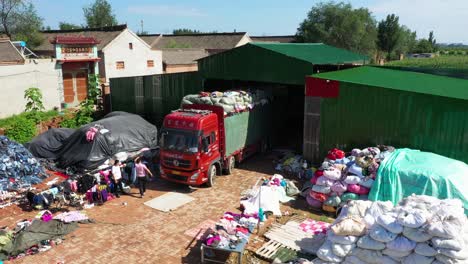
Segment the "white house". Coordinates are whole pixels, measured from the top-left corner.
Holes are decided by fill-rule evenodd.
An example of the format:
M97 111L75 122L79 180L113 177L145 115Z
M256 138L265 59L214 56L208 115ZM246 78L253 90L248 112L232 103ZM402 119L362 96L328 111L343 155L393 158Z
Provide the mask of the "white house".
M119 25L110 27L77 29L69 30L55 30L43 31L44 40L42 44L34 49L35 53L42 56L56 57L56 50L54 44L54 40L58 37L84 37L93 38L98 41L97 48L99 71L99 75L108 83L110 78L136 76L158 74L162 74L162 52L157 50L152 50L150 46L133 32L124 25Z

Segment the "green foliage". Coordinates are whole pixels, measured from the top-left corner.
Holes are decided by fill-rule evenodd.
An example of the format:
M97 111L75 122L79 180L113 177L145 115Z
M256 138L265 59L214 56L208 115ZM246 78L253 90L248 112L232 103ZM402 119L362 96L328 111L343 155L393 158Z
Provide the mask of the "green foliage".
M43 104L42 101L42 93L40 89L38 88L32 87L25 90L24 96L24 100L25 98L27 102L25 107L25 111L28 112L34 112L41 111L45 109Z
M405 26L403 24L400 29L400 36L399 43L398 41L396 48L395 46L395 51L396 55L402 54L406 54L413 51L417 44L416 35L416 31L412 31Z
M111 6L107 0L95 0L95 2L89 6L83 8L83 10L86 21L88 27L93 28L117 25L117 20Z
M306 19L301 23L296 33L296 37L299 42L322 42L337 47L346 49L363 54L372 55L376 49L376 38L377 34L376 27L376 22L368 9L364 8L354 9L350 4L329 2L330 3L320 3L313 7L308 14Z
M71 23L63 22L59 22L59 29L62 30L66 30L81 29L82 27L82 26Z
M428 40L431 44L434 50L438 49L437 48L436 41L433 31L430 31Z
M381 21L378 25L377 44L380 50L387 52L387 58L390 59L391 55L394 51L398 44L400 40L401 34L401 29L399 23L399 17L393 14L387 15L386 19Z
M463 56L453 55L448 55L446 56L442 56L431 58L412 58L406 59L399 61L393 61L386 64L386 65L391 66L418 67L427 68L449 68L464 69L468 69L468 56L462 55Z
M34 121L23 116L14 119L11 124L9 128L6 129L5 134L7 136L11 139L16 141L20 143L25 143L29 141L36 135L37 131L37 127L35 122Z
M425 39L420 39L422 40L419 40L414 50L415 53L432 53L434 50L432 44L429 40Z
M174 40L170 40L168 44L164 47L167 48L191 48L191 45L190 44L182 43L178 43Z
M12 0L8 1L0 1L0 19L2 28L0 29L13 40L18 41L24 41L31 47L35 47L42 44L43 38L39 31L40 31L43 25L43 19L39 17L33 4L28 1L22 0Z
M174 29L173 32L174 35L179 35L196 34L200 34L204 33L198 30L194 30L186 28L181 28L179 29Z

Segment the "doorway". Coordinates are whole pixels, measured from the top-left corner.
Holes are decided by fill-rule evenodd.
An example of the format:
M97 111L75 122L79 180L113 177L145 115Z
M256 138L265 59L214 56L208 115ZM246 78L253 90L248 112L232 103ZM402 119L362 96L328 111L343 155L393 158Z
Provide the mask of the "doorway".
M88 84L88 79L86 71L80 71L76 72L63 72L64 102L71 106L75 106L87 98Z

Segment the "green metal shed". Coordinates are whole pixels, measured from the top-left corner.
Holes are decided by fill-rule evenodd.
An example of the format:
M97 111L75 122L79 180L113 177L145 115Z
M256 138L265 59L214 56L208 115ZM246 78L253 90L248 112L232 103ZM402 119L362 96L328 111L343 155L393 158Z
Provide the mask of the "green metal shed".
M200 59L198 61L199 73L206 79L235 80L240 80L273 83L297 85L304 85L306 76L317 72L315 65L336 65L365 64L369 57L320 43L250 43L240 47Z
M399 147L408 147L433 152L463 161L468 163L468 80L408 71L403 71L378 67L365 66L346 70L317 74L307 79L306 92L308 100L313 100L320 106L315 108L315 119L309 120L306 117L305 126L316 132L309 135L309 145L304 144L304 155L309 158L316 158L324 155L327 150L333 147L348 149L354 147L362 147L379 144L387 144ZM319 122L319 129L309 127Z

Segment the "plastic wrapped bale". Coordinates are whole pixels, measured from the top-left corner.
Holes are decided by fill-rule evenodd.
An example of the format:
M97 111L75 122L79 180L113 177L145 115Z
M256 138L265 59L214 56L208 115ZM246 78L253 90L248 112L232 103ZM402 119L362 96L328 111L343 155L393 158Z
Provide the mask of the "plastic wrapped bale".
M397 234L395 234L389 231L383 227L379 225L375 225L370 231L369 234L371 238L375 240L380 242L387 243L394 240L397 236Z
M404 252L412 251L416 246L416 242L410 240L403 236L398 236L393 240L391 241L386 244L387 248L392 250Z
M377 251L385 249L386 246L385 243L380 242L371 238L369 235L361 236L357 243L357 247L364 249L374 250L378 250Z
M409 209L405 210L401 210L398 215L397 218L398 223L403 226L406 227L414 228L418 228L422 226L426 223L427 219L427 212L423 211L424 210L412 209Z
M355 244L351 244L345 245L343 244L333 243L331 247L334 254L339 257L345 257L355 248Z
M424 242L420 243L417 243L417 244L414 251L418 254L424 256L429 257L433 257L437 255L438 253L436 249L433 244L434 243L428 242Z
M324 203L325 205L335 207L340 206L338 205L342 202L341 201L340 197L336 195L333 195L329 197L328 198Z
M358 239L358 237L354 236L342 236L335 234L332 230L331 232L327 232L327 238L333 243L346 245L350 245L355 244Z
M389 231L396 234L399 234L403 232L403 226L398 223L396 219L396 217L394 213L388 213L378 216L376 220L378 224L379 224Z
M364 234L365 234L366 230L365 223L361 220L363 219L358 217L352 216L348 216L336 221L333 224L330 228L336 234L342 236L360 236Z
M17 190L21 188L27 188L34 184L41 183L47 176L44 169L28 150L22 145L9 139L5 136L0 136L0 191L13 190Z
M403 234L404 236L413 241L418 242L425 242L431 239L433 236L426 231L425 228L414 228L404 227Z
M312 187L312 191L319 193L325 194L329 194L331 192L331 188L328 186L315 185Z
M343 258L341 258L334 254L332 249L332 245L331 241L328 240L324 242L324 243L318 250L316 256L323 260L334 263L339 263L343 261Z
M387 256L383 255L381 251L368 250L366 249L355 248L352 252L351 254L354 256L358 257L358 258L366 263L373 264L397 264L398 262Z
M322 208L322 202L313 198L312 196L308 195L306 197L307 202L309 205L310 206L316 209Z
M387 202L377 201L373 203L372 203L365 215L364 220L368 228L372 228L375 224L376 223L376 219L378 216L391 211L394 207L392 203L388 201Z

